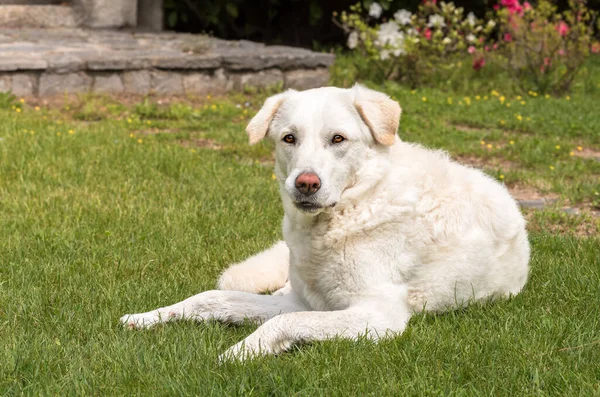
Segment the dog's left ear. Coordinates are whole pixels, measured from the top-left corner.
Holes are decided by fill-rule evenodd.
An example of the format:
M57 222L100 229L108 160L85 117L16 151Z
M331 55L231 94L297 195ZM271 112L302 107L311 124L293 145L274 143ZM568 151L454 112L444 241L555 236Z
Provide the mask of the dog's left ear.
M369 89L359 84L355 84L353 88L354 104L360 116L370 130L377 142L389 146L395 142L396 136L401 114L401 109L398 103L386 95L382 93Z
M246 128L246 132L248 133L250 145L256 144L266 136L271 122L280 106L289 95L296 91L291 89L282 93L269 97L256 115L252 119Z

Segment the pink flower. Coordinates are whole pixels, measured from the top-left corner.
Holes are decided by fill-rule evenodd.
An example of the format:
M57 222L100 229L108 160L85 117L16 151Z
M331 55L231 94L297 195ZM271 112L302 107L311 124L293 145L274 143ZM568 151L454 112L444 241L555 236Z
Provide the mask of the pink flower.
M567 53L563 50L565 49L560 49L559 48L558 53L560 56L563 56Z
M473 46L469 46L468 48L468 52L469 54L473 54L476 50L477 49Z
M500 7L499 4L495 4L494 3L493 8L495 11L499 10Z
M596 42L592 44L591 48L591 52L596 54L600 53L600 42Z
M512 41L512 37L510 33L505 33L503 38L505 42L510 42Z
M429 29L426 29L424 34L427 40L431 40L432 33L431 29L427 28Z
M492 46L493 50L497 50L498 48L497 42L496 44L495 42Z
M479 58L474 58L473 62L473 66L472 64L474 70L478 71L485 66L485 59L482 57Z
M551 62L551 59L549 57L545 57L543 62L544 64L544 66L550 66Z
M560 21L556 27L557 32L562 36L564 37L569 31L569 27L568 26L564 21Z
M490 47L489 46L485 46L484 49L487 53L488 52L490 51Z
M532 7L530 3L526 1L525 1L523 5L526 12L527 11L528 11L532 9Z

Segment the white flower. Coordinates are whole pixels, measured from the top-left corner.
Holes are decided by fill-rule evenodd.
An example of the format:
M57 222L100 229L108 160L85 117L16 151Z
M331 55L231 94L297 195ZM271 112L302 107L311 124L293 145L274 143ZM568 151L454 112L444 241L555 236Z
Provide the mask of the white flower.
M444 19L444 17L440 15L434 14L435 15L430 15L429 18L428 27L445 27L446 25Z
M386 49L381 52L380 57L383 60L387 59L391 50L394 55L398 56L405 53L405 36L403 32L399 31L398 25L394 22L390 21L380 25L377 39L375 40L375 44L380 47L386 47Z
M466 39L468 42L472 42L476 41L476 37L472 34L468 34L466 37Z
M442 41L443 44L447 44L446 45L451 43L452 42L451 38L447 37L445 37Z
M489 20L487 24L487 27L491 28L490 29L494 27L496 24L497 23L493 20Z
M416 36L418 35L418 31L417 30L413 28L409 28L406 32L407 35L410 36Z
M380 53L380 58L381 60L385 60L389 58L389 51L387 50L382 50Z
M407 25L411 23L411 18L412 14L410 11L402 9L394 13L394 18L398 24L403 25Z
M380 17L383 10L380 4L376 2L374 2L370 5L369 10L369 16L370 16L377 19Z
M349 49L353 49L357 47L358 43L358 34L356 31L352 31L348 37L347 44L347 45Z
M475 16L473 12L470 12L467 16L466 20L470 26L475 26L476 22L477 21Z

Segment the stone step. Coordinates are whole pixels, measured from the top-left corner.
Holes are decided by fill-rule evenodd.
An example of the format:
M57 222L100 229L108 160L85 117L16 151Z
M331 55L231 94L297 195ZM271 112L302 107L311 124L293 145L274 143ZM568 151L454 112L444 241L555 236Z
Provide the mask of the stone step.
M127 92L145 94L153 92L161 94L190 94L217 93L241 89L245 86L263 87L273 85L302 89L318 87L328 83L328 67L334 62L334 55L285 46L272 46L246 41L227 41L201 35L166 33L139 33L74 29L0 29L0 91L11 91L17 95L36 95L43 96L67 93L96 91L114 93Z
M78 24L72 7L59 5L0 5L0 28L75 28Z

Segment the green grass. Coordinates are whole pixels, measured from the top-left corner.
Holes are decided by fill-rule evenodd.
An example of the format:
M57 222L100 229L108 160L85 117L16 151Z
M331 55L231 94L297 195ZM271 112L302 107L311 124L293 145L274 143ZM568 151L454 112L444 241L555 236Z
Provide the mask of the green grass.
M242 128L264 99L264 94L157 104L155 99L129 105L104 97L89 97L36 111L31 105L0 101L0 356L0 395L11 395L600 395L600 281L599 238L576 236L582 223L597 228L598 220L590 215L566 216L554 208L531 215L538 231L530 233L533 251L531 279L524 292L513 300L477 306L443 315L416 315L402 336L379 343L330 341L302 347L279 357L262 358L242 365L217 363L217 355L252 331L253 326L178 323L138 332L123 330L117 322L122 314L153 309L213 287L218 273L229 264L265 248L280 237L281 208L272 174L270 145L266 142L249 148ZM452 106L447 103L448 94L433 90L411 91L392 85L385 88L401 102L404 112L400 134L403 139L449 150L453 155L474 156L485 162L489 173L508 182L537 186L542 192L558 194L561 201L592 209L600 172L598 162L568 155L577 145L597 150L600 142L600 118L590 97L574 95L571 99L526 98L526 104L507 108L488 92L472 92L469 106L454 94ZM513 164L509 170L495 167L495 161ZM532 121L518 121L513 114L518 112ZM561 233L548 232L558 224ZM493 144L490 150L479 141Z

